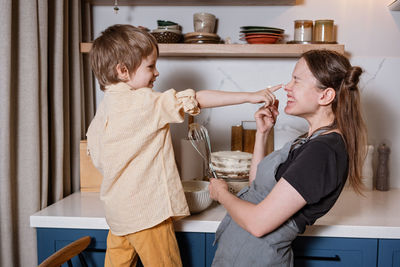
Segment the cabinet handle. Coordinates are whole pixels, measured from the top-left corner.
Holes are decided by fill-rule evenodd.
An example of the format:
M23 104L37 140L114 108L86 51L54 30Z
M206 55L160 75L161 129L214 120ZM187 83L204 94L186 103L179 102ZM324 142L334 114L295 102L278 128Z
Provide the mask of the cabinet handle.
M106 252L106 249L94 248L88 248L84 251L93 252Z
M300 259L311 260L328 261L341 261L340 257L337 255L336 255L332 257L316 256L306 256L302 255L304 256L295 256L295 259Z

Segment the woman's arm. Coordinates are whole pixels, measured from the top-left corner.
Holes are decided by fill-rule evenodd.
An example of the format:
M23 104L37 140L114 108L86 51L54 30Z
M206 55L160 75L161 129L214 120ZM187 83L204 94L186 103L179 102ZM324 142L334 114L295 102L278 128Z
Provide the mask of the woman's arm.
M277 90L282 87L282 85L278 85L273 87L265 89L255 92L233 92L210 90L203 90L196 92L196 98L201 108L208 108L239 104L246 103L261 103L265 102L266 107L275 101L275 97L273 93Z
M244 229L256 237L260 237L271 232L280 226L304 206L306 205L306 202L302 196L282 177L264 200L258 204L254 204L240 199L229 192L226 183L222 180L211 178L210 181L210 194L212 198L222 204L236 223Z
M279 100L275 100L274 104L267 107L262 107L256 112L254 117L256 121L257 129L254 147L252 159L249 176L249 183L252 183L256 176L257 168L259 163L266 155L266 145L268 137L270 131L273 127L276 121L277 116L279 115L278 108L279 104Z
M266 145L268 137L269 132L265 133L261 133L257 131L256 134L254 148L251 163L249 174L249 184L250 184L254 181L255 177L256 177L257 167L259 163L266 155Z

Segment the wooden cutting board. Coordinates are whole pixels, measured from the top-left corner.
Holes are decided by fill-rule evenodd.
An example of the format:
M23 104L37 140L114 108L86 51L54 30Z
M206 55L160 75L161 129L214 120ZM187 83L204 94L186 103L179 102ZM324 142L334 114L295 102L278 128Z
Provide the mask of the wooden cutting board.
M99 192L101 183L103 178L100 172L94 166L90 157L87 153L87 140L81 140L80 143L80 190L83 192Z
M243 129L243 125L239 125L237 126L232 126L231 129L231 150L234 151L241 151L251 153L253 153L254 147L256 130L254 129ZM268 136L266 147L267 154L271 153L274 149L274 132L272 128Z

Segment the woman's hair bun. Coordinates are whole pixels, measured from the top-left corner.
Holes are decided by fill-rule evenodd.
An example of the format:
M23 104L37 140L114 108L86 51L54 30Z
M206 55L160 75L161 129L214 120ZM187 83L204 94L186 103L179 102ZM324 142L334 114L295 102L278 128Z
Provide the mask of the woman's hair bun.
M346 86L349 90L357 90L357 86L360 78L360 76L362 73L363 72L361 68L357 66L353 66L348 69L345 77L344 82Z

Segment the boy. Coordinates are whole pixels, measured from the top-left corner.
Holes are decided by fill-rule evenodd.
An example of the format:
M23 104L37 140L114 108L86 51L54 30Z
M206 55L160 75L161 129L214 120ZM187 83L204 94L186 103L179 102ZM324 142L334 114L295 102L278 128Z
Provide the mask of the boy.
M188 216L189 212L175 162L169 127L169 123L184 121L184 112L197 116L201 108L244 103L246 102L257 103L264 102L268 104L274 102L274 96L268 89L252 93L237 93L206 90L195 93L191 88L177 93L173 88L161 94L152 90L153 84L159 74L156 67L158 52L157 42L152 35L138 28L128 25L114 25L105 30L94 42L90 54L92 69L105 95L87 132L88 148L94 164L103 175L100 196L104 203L106 220L110 228L107 240L105 266L129 266L137 261L138 254L144 266L182 266L173 226L173 220Z

